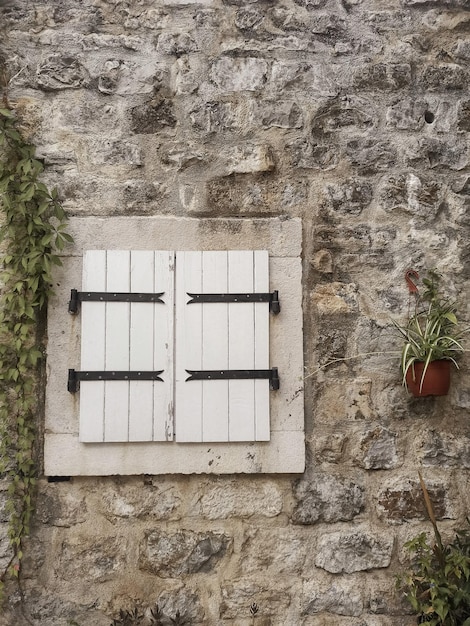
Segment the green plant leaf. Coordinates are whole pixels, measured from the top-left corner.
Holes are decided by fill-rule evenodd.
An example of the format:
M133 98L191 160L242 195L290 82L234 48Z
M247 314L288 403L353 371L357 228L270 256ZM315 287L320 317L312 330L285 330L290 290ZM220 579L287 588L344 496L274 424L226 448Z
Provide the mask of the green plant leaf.
M34 454L38 399L37 394L38 376L37 365L43 354L37 338L36 313L46 302L51 293L51 265L60 261L54 248L56 238L59 249L72 240L66 231L65 216L55 191L49 193L46 185L37 179L44 169L43 163L35 157L35 146L23 141L12 111L3 107L0 111L0 142L2 146L0 157L0 186L2 219L0 223L0 236L2 243L2 266L0 277L4 287L0 295L0 469L7 483L7 500L5 508L9 518L8 535L13 555L10 575L18 578L23 557L23 541L29 530L33 510L36 468Z

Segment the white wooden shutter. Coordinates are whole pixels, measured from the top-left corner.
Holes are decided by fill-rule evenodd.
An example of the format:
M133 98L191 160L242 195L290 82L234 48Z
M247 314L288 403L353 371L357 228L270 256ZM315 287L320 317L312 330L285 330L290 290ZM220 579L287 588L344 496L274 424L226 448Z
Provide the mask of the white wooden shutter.
M139 251L87 251L83 258L83 291L131 293L164 293L164 303L83 301L81 306L82 328L81 371L163 371L163 381L82 381L80 388L80 441L86 442L171 441L176 433L176 442L269 441L269 379L209 380L188 380L188 370L269 370L269 302L199 302L188 304L189 294L267 293L269 289L268 255L266 251L227 251L169 252Z
M269 292L268 255L266 251L226 251L220 252L178 252L176 258L176 290L175 413L176 440L181 442L250 441L269 440L269 380L188 380L187 370L208 370L269 369L269 302L232 302L226 303L200 302L188 304L188 293L204 294L217 293L248 293Z
M148 251L86 251L83 261L83 291L110 292L138 292L149 293L164 292L163 303L117 302L81 302L82 332L81 371L148 371L163 370L162 381L82 381L80 385L80 442L159 441L173 439L172 407L173 397L173 253Z

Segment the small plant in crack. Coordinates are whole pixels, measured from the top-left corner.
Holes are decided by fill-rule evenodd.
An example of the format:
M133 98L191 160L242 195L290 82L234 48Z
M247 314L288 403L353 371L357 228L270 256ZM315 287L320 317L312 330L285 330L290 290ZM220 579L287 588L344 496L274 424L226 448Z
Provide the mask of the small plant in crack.
M157 604L147 612L141 609L136 608L132 610L119 610L119 617L114 619L110 626L191 626L189 619L177 611L173 617L167 614Z

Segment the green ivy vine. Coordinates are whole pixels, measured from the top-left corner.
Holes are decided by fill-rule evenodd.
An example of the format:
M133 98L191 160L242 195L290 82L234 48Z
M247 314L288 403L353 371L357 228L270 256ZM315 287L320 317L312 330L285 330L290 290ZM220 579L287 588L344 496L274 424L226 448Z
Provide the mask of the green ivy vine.
M0 476L7 484L8 535L12 553L8 566L0 574L0 587L8 576L18 578L20 574L24 539L29 534L38 472L37 463L37 427L41 413L40 376L44 350L40 328L48 298L51 294L53 266L62 264L57 254L72 239L65 229L66 217L55 190L50 191L40 179L45 167L35 155L35 146L23 139L14 111L7 104L0 112L0 234L2 262L0 272Z

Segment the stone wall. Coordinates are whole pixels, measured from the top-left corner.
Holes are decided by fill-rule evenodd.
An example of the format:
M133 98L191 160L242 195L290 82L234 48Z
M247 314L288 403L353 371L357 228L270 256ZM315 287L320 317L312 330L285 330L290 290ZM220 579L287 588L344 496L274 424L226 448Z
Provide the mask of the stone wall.
M73 478L69 483L41 480L34 529L27 548L21 594L13 590L0 620L1 626L108 626L121 609L159 605L171 617L179 610L191 624L277 626L403 626L416 623L394 592L394 575L403 566L403 542L427 527L416 471L424 473L444 534L461 525L468 513L470 454L468 362L465 358L447 398L412 400L401 386L397 356L386 353L399 349L389 319L405 320L409 301L403 277L406 268L438 267L445 275L467 318L470 281L468 258L470 191L468 133L470 129L469 62L469 0L40 0L1 0L1 51L9 80L9 98L46 163L48 183L57 185L70 216L169 215L209 217L302 217L304 234L304 326L305 330L307 471L300 476ZM7 561L6 514L0 503L0 562ZM260 608L254 617L249 612L253 602Z

